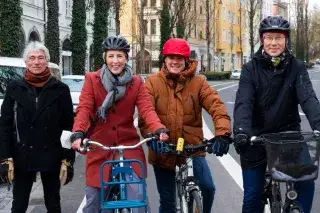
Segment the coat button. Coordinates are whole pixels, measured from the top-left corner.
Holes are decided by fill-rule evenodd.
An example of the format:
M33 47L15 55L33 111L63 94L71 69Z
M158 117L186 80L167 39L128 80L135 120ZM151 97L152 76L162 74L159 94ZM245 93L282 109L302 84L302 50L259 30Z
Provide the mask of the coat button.
M115 125L114 127L112 127L113 130L117 130L116 129Z
M113 107L112 112L113 113L117 112L116 111Z
M45 127L46 131L48 128L49 127Z
M33 146L28 147L31 149L33 149Z
M113 143L113 146L117 146L117 144L115 143Z
M32 129L33 129L33 126L29 127Z

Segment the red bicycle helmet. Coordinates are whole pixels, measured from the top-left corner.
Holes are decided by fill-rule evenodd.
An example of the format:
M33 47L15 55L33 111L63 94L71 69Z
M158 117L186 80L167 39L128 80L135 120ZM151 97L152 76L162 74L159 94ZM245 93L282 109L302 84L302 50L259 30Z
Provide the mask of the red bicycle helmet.
M190 52L190 47L187 41L183 39L179 38L174 38L167 40L163 47L162 53L164 56L171 55L180 55L189 58L191 53Z

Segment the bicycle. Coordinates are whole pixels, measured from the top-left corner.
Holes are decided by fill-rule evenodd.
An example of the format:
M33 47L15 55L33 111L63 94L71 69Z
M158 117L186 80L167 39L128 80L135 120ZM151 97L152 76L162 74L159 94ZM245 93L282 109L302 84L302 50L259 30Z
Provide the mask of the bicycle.
M297 200L298 194L295 188L295 183L301 181L314 180L318 178L320 148L320 137L311 132L288 131L286 132L263 134L260 137L251 137L251 145L262 145L265 147L267 158L267 170L265 176L265 180L264 189L261 202L262 202L262 208L261 212L266 212L268 207L272 213L304 213L301 205ZM283 204L281 193L280 184L282 182L286 184L285 201Z
M156 135L143 140L136 144L131 146L124 146L122 145L111 147L106 146L98 142L89 140L90 139L84 139L82 145L80 149L80 152L91 151L93 147L97 147L106 150L113 150L119 152L119 160L113 160L104 162L100 167L100 192L101 210L113 210L114 213L132 213L132 208L145 208L145 212L147 213L147 205L148 205L146 193L146 182L144 173L145 169L143 164L141 161L133 159L124 159L123 150L134 149L142 145L147 142L159 139ZM143 199L139 200L128 200L126 194L126 184L141 184L143 187ZM138 180L133 180L133 170L132 163L137 163L141 166L142 172L142 177ZM111 176L109 181L104 181L103 171L105 166L111 165ZM104 189L111 187L108 192ZM130 177L128 181L126 177Z
M176 213L203 213L202 195L200 189L194 176L193 165L193 156L195 156L195 153L203 152L207 152L207 148L212 146L212 143L207 140L203 140L203 144L197 145L188 145L184 146L184 138L179 138L176 145L164 143L164 149L165 153L182 157L186 157L186 160L184 164L176 166L176 174L175 178L176 192Z

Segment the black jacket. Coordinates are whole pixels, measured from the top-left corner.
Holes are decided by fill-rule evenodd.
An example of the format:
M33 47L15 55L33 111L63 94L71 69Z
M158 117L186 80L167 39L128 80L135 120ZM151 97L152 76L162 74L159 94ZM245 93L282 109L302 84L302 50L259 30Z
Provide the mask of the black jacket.
M298 108L299 104L306 115L312 129L320 130L320 105L312 86L308 73L303 62L299 61L289 53L282 62L275 69L270 59L266 59L261 53L262 51L261 47L252 60L243 66L239 83L239 87L236 96L234 111L234 133L240 128L250 136L259 136L260 134L284 131L289 131L300 130L300 118ZM265 150L261 147L249 147L247 151L241 156L241 165L244 167L254 167L266 161Z
M36 88L30 86L24 79L12 81L7 88L1 109L0 132L0 159L5 159L13 156L15 168L18 169L32 171L59 171L62 159L66 159L73 162L75 158L75 151L62 148L60 138L63 130L72 130L73 122L73 109L70 91L67 85L52 77L39 93ZM16 125L14 123L14 109L15 101L17 104L17 121ZM17 126L20 143L15 132Z

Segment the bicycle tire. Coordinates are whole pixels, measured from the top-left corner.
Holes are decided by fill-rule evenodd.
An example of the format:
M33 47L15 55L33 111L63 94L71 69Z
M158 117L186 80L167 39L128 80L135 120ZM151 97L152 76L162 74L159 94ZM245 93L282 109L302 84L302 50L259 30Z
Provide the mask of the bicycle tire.
M201 199L200 194L198 190L193 190L190 194L190 200L188 204L188 213L203 213L203 209L202 198Z

